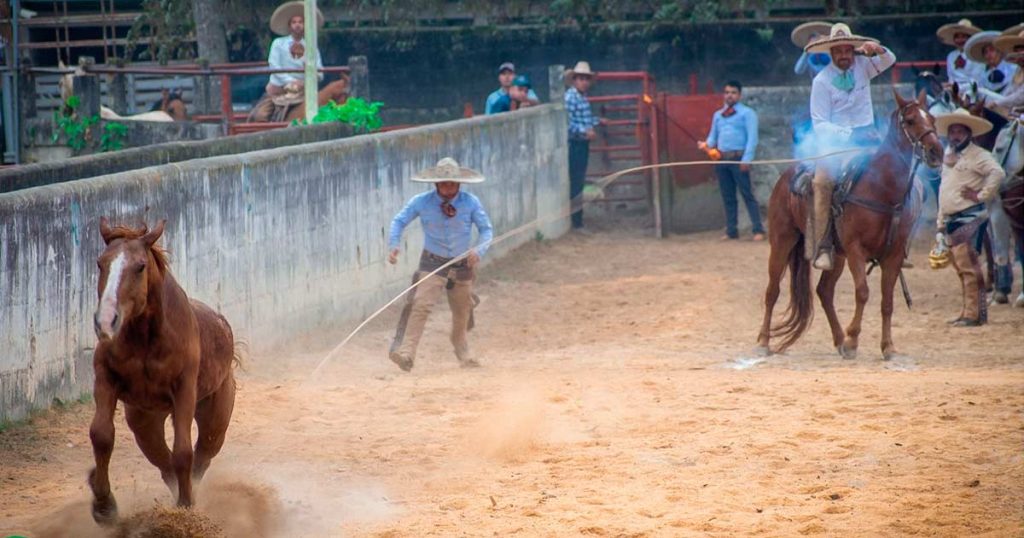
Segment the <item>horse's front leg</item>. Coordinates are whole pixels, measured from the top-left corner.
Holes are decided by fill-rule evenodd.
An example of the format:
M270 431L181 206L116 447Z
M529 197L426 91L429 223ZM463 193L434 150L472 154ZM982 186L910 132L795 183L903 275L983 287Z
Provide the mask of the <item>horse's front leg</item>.
M89 475L88 482L93 493L92 514L95 521L102 525L111 525L117 520L117 504L111 491L109 479L109 464L115 440L113 419L117 402L116 393L105 366L101 366L98 359L95 368L94 394L95 412L89 433L96 465ZM97 350L97 356L101 355L103 351Z
M172 420L174 432L174 443L172 453L172 462L178 485L178 506L189 507L193 504L193 499L191 483L191 473L193 461L193 451L191 437L191 430L196 408L197 386L197 372L193 370L185 373L178 389L175 393L172 415Z
M892 339L891 322L894 309L894 289L901 270L902 261L889 259L882 267L881 282L882 299L881 303L882 327L881 349L884 360L890 360L897 354Z
M856 358L858 346L858 340L862 327L862 319L865 306L869 298L869 290L866 272L866 259L858 247L847 250L847 260L855 286L855 298L856 302L854 315L846 331L846 337L840 348L840 354L847 359L852 359Z

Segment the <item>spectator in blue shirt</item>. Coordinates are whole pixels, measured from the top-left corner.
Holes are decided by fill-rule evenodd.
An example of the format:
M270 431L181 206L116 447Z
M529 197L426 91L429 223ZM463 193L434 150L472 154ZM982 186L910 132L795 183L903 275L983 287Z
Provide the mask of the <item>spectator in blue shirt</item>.
M500 64L498 78L500 87L488 96L485 107L485 114L493 114L512 110L512 99L510 96L510 91L516 78L516 69L513 63L509 62ZM528 89L527 94L527 98L534 104L539 103L539 99L532 89Z
M699 142L698 146L703 150L717 149L724 161L740 161L748 163L754 159L758 140L758 119L755 111L740 102L742 87L738 81L728 81L724 87L724 107L713 114L711 130L706 141ZM738 189L745 203L752 226L753 240L758 241L764 240L764 231L757 202L753 195L749 171L749 164L716 164L715 168L725 209L727 225L726 234L722 239L738 239L737 219L738 205L736 190Z
M402 232L416 217L420 219L425 238L418 269L413 278L413 283L465 253L464 258L425 280L408 295L388 357L404 371L411 371L418 345L431 309L445 289L452 314L452 328L450 339L461 367L480 366L469 350L467 333L473 326L473 309L478 300L472 292L476 266L485 254L493 237L491 222L479 199L474 195L460 190L461 183L481 183L485 179L479 172L460 166L453 158L443 158L434 166L414 175L413 181L435 184L435 189L413 197L394 218L390 226L388 262L397 263ZM479 235L475 247L472 241L472 229L475 224Z
M566 76L570 79L572 86L565 92L564 100L568 116L569 153L568 158L570 182L570 195L573 211L571 216L573 229L583 228L583 216L582 209L585 181L589 158L589 144L596 136L594 127L600 124L599 119L593 115L589 101L586 96L595 74L587 61L579 61L573 69L567 71Z

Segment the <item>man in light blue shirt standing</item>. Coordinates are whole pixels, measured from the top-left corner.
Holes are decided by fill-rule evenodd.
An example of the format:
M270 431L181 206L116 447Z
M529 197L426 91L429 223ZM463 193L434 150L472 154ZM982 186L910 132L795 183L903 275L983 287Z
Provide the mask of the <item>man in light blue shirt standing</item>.
M467 252L466 257L427 279L409 293L389 353L389 358L405 372L412 369L418 345L431 309L445 289L452 314L452 329L450 338L461 367L476 367L480 365L471 355L466 334L473 326L473 310L477 300L472 292L476 266L485 254L493 237L491 222L479 199L474 195L460 190L460 184L482 183L485 179L479 172L460 166L453 158L443 158L434 166L412 176L412 181L435 184L435 189L413 197L394 218L390 228L388 262L397 263L402 232L416 217L420 219L425 237L418 270L413 277L413 283ZM475 224L479 235L475 248L472 242L472 229Z
M738 81L728 81L724 88L724 107L713 114L711 130L706 141L699 142L698 146L704 150L718 149L723 160L748 163L754 159L758 140L758 119L755 111L740 102L742 87ZM723 240L738 239L738 202L736 194L737 188L744 201L752 225L753 241L764 241L764 230L760 216L758 204L753 194L748 164L718 164L715 168L725 209L727 225Z

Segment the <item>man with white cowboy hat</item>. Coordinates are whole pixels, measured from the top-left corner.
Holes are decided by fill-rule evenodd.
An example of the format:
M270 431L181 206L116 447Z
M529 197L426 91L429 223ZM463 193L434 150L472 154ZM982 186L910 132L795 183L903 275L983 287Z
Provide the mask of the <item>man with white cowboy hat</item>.
M802 50L811 42L829 34L832 24L827 22L819 21L812 21L798 25L791 33L791 41ZM794 74L800 74L807 73L812 79L832 61L827 53L809 53L804 50L794 66Z
M476 184L484 181L484 176L472 169L460 166L453 158L445 157L434 166L413 175L411 181L434 184L434 189L414 196L394 218L390 227L388 262L397 263L402 232L416 217L420 219L424 233L424 245L417 272L413 276L414 283L456 258L465 257L423 282L409 293L388 357L405 372L412 369L418 345L431 309L445 289L452 314L452 330L450 336L459 364L464 367L480 366L469 350L467 332L473 325L473 310L476 300L472 292L476 266L486 252L493 237L491 222L479 199L472 194L460 190L461 184ZM472 246L472 228L475 224L479 235L476 246Z
M303 70L308 56L304 39L304 2L299 0L282 3L273 13L270 20L270 27L273 32L281 37L275 38L271 45L268 60L269 67L278 69L291 68ZM287 92L302 95L304 84L304 76L302 72L289 72L285 73L272 73L265 89L269 96L278 96ZM318 68L323 68L321 56L315 44L311 48ZM323 15L317 8L317 26L322 27L324 23ZM322 71L318 76L318 81L323 79Z
M961 108L951 113L937 116L934 124L939 135L947 138L948 146L943 160L937 219L938 244L933 253L932 265L937 266L934 254L943 252L947 243L952 255L952 260L962 284L963 308L959 317L950 322L957 326L979 326L987 321L985 289L977 253L973 247L978 231L988 218L985 204L996 196L1005 173L989 152L972 143L973 137L989 132L993 126L985 119L971 115L967 110Z
M595 75L587 61L579 61L573 68L566 71L565 76L566 83L572 86L563 94L568 118L570 197L573 210L571 217L573 229L583 228L583 218L582 207L586 173L589 160L589 142L597 137L594 128L602 122L593 114L587 95Z
M937 30L936 34L941 42L955 48L947 56L946 66L948 83L957 83L961 86L968 85L980 77L984 69L982 65L968 58L964 51L964 46L971 36L981 32L980 28L974 26L969 19L964 18L955 23L943 25Z
M1017 66L1004 60L1002 53L994 44L996 38L1001 36L1000 32L992 31L983 31L972 36L965 44L965 48L968 58L982 64L983 71L976 80L980 87L996 93L1002 93L1009 85L1017 70Z
M827 152L876 145L879 139L875 129L870 81L892 66L896 60L895 55L872 38L854 35L845 23L837 23L831 26L829 36L809 43L804 51L811 53L827 52L833 61L813 79L810 103L810 111L818 151ZM832 269L832 248L827 236L835 176L844 159L834 158L817 161L813 182L814 206L813 211L814 267L824 270Z
M994 46L1005 55L1005 61L1011 62L1017 66L1017 71L1011 79L1008 87L1004 89L1002 94L986 95L986 105L993 105L1011 110L1018 107L1024 107L1024 28L1019 33L1011 35L1004 33L993 41Z

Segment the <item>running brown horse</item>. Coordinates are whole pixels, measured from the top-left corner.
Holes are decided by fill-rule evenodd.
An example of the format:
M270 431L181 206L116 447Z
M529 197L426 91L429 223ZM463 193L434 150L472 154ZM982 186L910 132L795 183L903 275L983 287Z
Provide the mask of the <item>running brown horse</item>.
M927 111L926 97L923 91L916 100L905 100L893 90L898 108L893 112L887 137L871 158L864 173L845 199L843 212L837 223L838 247L833 270L822 272L817 287L817 294L828 319L835 347L844 358L856 358L864 307L868 299L867 265L872 259L882 268L882 355L887 359L897 354L891 336L894 287L900 273L910 235L920 207L920 198L913 193L912 160L918 157L934 168L941 162L943 150L933 125L933 118ZM782 338L777 351L788 349L805 331L814 317L810 281L810 262L804 258L805 227L810 200L791 192L790 182L799 167L792 167L782 174L771 195L768 213L770 246L769 281L765 295L765 312L758 340L759 353L770 353L770 337ZM856 288L856 307L853 319L844 334L834 307L835 286L843 271L844 262L849 266ZM772 314L787 266L790 272L790 303L781 324L772 325Z
M265 94L254 106L246 120L248 122L263 122L274 121L290 123L294 120L301 120L305 118L305 101L301 96L293 100L287 100L284 95L275 98ZM341 74L340 78L327 84L318 93L317 102L319 107L325 106L328 102L333 101L338 104L343 104L349 96L349 78L347 74ZM284 98L285 104L278 104L273 101Z
M109 465L114 442L114 415L118 400L124 403L125 420L144 456L159 469L164 481L176 495L179 507L193 504L192 479L199 480L223 445L234 405L235 387L233 367L236 362L233 333L225 318L201 302L189 299L170 273L166 253L155 244L164 231L165 220L152 229L111 226L104 216L100 221L100 233L107 246L97 260L100 273L98 286L99 304L93 320L98 340L94 355L95 384L94 388L95 412L90 431L96 465L88 477L93 494L92 516L98 523L111 524L117 519L117 507L109 483ZM174 433L173 451L168 449L164 435L165 421L170 415ZM198 424L198 436L194 450L190 441L193 418Z

